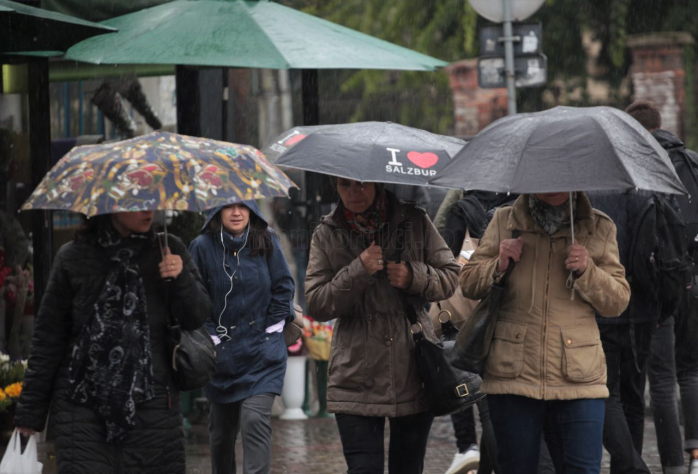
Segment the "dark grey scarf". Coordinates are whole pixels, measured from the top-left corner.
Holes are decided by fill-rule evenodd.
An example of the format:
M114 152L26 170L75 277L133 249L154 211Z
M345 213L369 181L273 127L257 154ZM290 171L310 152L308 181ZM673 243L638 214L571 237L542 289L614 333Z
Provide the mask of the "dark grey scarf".
M569 200L562 205L555 207L548 204L540 200L533 193L529 197L529 207L532 218L543 230L546 234L550 235L554 234L563 227L570 224ZM575 192L572 198L573 200L572 205L576 215L577 195Z
M83 329L74 346L69 371L71 390L71 399L74 403L91 408L105 421L107 430L107 442L121 441L128 430L135 427L136 405L154 398L154 390L150 342L150 333L144 285L137 265L132 261L152 240L152 234L135 234L126 239L109 225L98 233L96 244L103 248L114 264L94 308L95 312Z

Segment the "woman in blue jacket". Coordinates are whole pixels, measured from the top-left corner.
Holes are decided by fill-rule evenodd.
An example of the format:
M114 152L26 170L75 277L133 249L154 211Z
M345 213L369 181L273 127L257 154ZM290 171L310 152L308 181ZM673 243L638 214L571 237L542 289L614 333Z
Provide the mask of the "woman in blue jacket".
M216 374L204 390L210 402L210 444L213 474L236 473L235 446L238 431L242 431L244 473L269 473L271 465L271 410L275 395L281 394L286 367L287 353L282 332L286 320L291 315L294 290L294 284L289 267L281 250L278 237L268 226L254 200L218 208L210 212L201 234L190 244L190 251L213 303L213 311L205 324L217 345L217 363Z

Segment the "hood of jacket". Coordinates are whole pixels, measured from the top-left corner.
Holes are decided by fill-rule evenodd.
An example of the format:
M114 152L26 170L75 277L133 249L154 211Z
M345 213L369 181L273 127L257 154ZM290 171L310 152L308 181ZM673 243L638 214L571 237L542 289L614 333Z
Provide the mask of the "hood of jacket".
M658 129L652 132L653 137L655 138L664 149L668 151L674 149L681 148L685 148L685 144L675 135L667 130L662 129Z
M264 217L260 209L257 204L255 200L244 200L239 203L242 204L249 208L251 212L259 218L263 223L265 228L268 227L268 221ZM207 211L206 219L204 224L201 229L201 232L204 232L207 228L212 220L226 205L221 205Z

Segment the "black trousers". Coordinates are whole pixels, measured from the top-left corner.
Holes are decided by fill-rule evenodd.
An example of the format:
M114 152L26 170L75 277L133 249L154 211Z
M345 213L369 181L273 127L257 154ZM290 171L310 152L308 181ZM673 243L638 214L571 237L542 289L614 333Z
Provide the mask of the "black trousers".
M607 363L607 384L610 394L606 401L606 406L603 441L604 446L611 456L611 474L623 474L650 473L649 469L641 458L644 428L644 393L647 363L654 323L635 324L632 330L630 325L622 324L609 324L599 325L602 343Z
M344 455L348 466L348 474L382 474L384 470L384 439L385 417L370 417L337 413L336 419L342 443ZM390 424L390 436L388 466L390 474L421 474L423 470L424 460L429 433L434 418L431 413L427 412L413 415L388 419Z

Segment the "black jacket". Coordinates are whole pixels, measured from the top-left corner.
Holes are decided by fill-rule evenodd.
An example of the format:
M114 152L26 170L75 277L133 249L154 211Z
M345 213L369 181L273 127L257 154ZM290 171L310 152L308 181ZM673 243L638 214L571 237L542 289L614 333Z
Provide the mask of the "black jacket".
M687 149L682 141L670 132L662 129L658 129L651 133L662 147L666 150L679 177L691 196L677 195L676 199L682 216L687 228L687 235L694 259L698 256L698 243L695 239L698 234L698 192L698 154L691 150Z
M442 236L455 257L459 256L467 230L469 230L471 237L477 239L481 238L489 221L487 213L492 209L514 200L516 196L499 193L480 191L474 191L466 194L463 198L452 205L448 212Z
M656 322L671 315L676 311L677 303L686 287L687 259L685 241L685 229L678 212L666 197L650 193L587 193L593 207L607 214L616 224L620 260L626 269L626 277L631 287L631 298L627 310L618 318L596 318L599 324L649 323Z
M184 435L178 390L173 385L166 341L169 311L179 320L184 330L199 328L210 314L211 304L198 272L184 244L177 237L169 236L171 252L182 256L185 270L169 285L169 303L158 268L161 257L157 241L153 240L151 247L143 251L137 261L146 290L155 388L155 398L137 407L136 422L138 427L128 432L125 442L106 444L104 421L87 408L68 402L69 383L68 374L72 346L83 327L94 313L93 307L103 288L112 263L101 247L88 241L68 243L58 252L36 320L31 351L22 392L15 414L15 426L44 430L50 406L50 426L56 442L59 473L83 474L102 473L185 473Z

